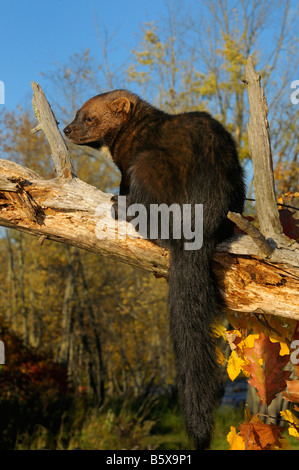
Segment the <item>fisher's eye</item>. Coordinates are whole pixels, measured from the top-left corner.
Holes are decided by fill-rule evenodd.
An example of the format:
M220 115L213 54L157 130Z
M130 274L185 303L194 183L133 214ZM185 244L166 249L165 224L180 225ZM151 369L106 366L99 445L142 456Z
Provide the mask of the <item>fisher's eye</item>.
M91 122L95 119L92 117L87 117L86 120L87 122Z

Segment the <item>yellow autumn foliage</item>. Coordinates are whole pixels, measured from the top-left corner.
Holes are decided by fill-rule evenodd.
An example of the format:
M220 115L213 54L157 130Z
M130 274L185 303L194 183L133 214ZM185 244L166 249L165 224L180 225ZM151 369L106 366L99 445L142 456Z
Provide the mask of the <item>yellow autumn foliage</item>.
M289 423L289 427L288 429L289 435L294 437L297 439L299 439L299 418L295 415L289 410L285 410L280 412L281 416Z
M232 426L231 425L229 434L227 436L227 440L230 445L230 450L245 450L245 443L241 436L238 435L234 426Z

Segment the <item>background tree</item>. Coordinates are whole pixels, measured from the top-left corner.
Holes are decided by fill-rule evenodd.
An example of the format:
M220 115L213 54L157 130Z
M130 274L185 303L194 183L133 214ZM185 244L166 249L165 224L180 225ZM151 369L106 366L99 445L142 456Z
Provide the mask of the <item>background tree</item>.
M258 69L262 76L266 95L268 100L272 147L275 164L280 168L289 167L294 179L294 165L298 151L298 129L295 124L298 119L298 108L290 104L290 87L291 79L298 70L298 59L295 52L298 42L296 31L298 24L298 12L290 1L257 1L243 0L237 3L224 0L198 2L198 9L190 14L175 1L169 2L169 14L166 20L150 24L145 24L142 28L142 36L137 47L133 52L132 62L127 70L130 82L137 84L141 91L159 106L170 112L189 111L199 109L209 110L232 132L239 147L241 158L247 161L249 157L246 127L249 116L249 110L243 83L245 63L250 55L255 54Z

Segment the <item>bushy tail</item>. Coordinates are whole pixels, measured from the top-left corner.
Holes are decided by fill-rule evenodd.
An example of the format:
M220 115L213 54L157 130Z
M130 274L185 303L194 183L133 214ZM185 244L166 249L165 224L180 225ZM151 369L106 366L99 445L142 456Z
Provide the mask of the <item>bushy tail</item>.
M219 370L216 360L215 347L211 333L211 327L217 316L217 301L219 296L215 280L211 270L210 261L214 248L205 242L203 247L196 251L188 251L172 247L171 252L169 283L169 296L170 330L174 349L180 402L187 431L197 450L208 448L213 427L213 416L220 392Z

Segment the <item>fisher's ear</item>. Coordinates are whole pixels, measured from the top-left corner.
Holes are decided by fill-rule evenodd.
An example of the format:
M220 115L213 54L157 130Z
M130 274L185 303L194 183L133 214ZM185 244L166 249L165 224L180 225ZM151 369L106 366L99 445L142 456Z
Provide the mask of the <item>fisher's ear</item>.
M120 113L124 114L128 114L129 113L131 108L131 104L129 100L125 97L121 97L113 101L110 105L110 109L114 112L118 114Z

